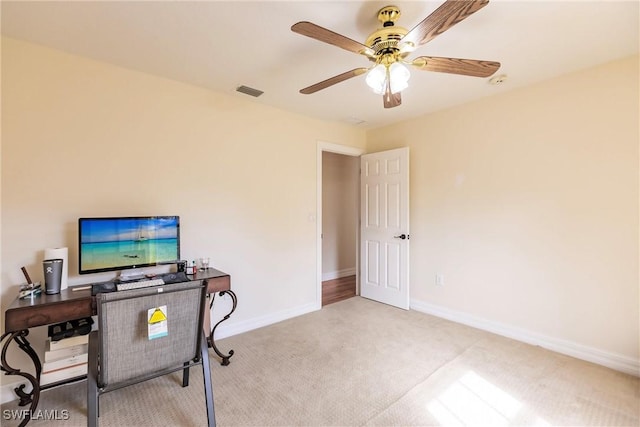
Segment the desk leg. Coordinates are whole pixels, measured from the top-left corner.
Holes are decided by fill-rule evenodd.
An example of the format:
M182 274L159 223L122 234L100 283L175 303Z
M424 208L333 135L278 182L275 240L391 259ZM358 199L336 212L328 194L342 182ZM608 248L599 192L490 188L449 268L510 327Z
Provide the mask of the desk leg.
M230 364L229 359L233 356L234 352L233 350L230 350L228 355L225 355L220 352L215 344L214 336L216 328L224 321L228 319L235 310L237 305L237 298L234 292L230 290L218 292L220 296L224 296L227 292L231 296L233 304L231 311L222 319L218 321L211 331L209 336L207 340L209 345L222 360L221 365L225 366ZM213 307L214 300L215 298L215 294L213 294L210 304L209 309Z
M25 426L30 420L31 415L35 412L39 399L40 392L39 381L41 370L41 364L37 355L26 338L29 332L28 329L16 332L9 332L2 335L0 342L7 340L3 345L0 360L1 360L0 369L8 375L18 375L27 379L32 385L33 390L29 393L24 393L24 383L14 390L20 399L19 406L25 406L30 403L30 407L23 420L19 425L21 427ZM20 349L24 351L33 361L36 372L36 376L21 371L10 366L6 359L6 355L9 345L12 341L16 342Z

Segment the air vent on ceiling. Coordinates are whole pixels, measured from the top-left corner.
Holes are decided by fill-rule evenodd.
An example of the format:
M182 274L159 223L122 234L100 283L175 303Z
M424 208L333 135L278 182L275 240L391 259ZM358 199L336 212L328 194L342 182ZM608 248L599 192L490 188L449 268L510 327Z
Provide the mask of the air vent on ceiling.
M238 92L246 94L254 97L258 97L264 93L265 92L246 86L242 85L236 88L237 93Z
M350 124L358 125L364 123L366 123L366 121L362 119L354 117L349 117L345 119L344 120L344 121Z

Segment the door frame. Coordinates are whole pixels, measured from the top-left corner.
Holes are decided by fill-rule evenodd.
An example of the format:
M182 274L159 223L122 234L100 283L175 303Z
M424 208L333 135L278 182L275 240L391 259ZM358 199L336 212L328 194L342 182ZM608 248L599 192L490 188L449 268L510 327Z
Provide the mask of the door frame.
M316 249L317 253L316 270L316 310L322 309L322 213L322 195L323 167L322 162L323 152L328 152L355 157L359 157L366 152L364 149L327 142L321 141L317 141L317 196L316 219ZM356 277L359 278L360 258L360 249L359 245L360 233L359 225L356 229ZM359 294L358 289L358 280L356 286L356 293ZM358 213L358 225L361 217Z

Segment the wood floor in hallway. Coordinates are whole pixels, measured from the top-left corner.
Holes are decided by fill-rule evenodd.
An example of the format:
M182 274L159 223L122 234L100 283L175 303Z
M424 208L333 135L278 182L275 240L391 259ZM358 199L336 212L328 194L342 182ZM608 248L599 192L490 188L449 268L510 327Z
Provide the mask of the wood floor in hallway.
M356 295L356 275L354 275L325 281L322 284L322 306L323 306L350 298Z

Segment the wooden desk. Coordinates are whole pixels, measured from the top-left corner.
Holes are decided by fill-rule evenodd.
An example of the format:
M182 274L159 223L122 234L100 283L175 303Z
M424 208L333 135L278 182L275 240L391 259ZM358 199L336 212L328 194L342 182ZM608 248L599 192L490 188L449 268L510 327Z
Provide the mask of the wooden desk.
M24 392L24 384L14 390L20 399L20 406L31 404L30 408L24 420L20 423L20 427L26 425L30 419L30 414L34 413L38 403L40 391L63 383L56 383L46 386L40 387L41 362L38 356L31 346L27 338L30 328L60 323L72 320L84 318L96 315L96 304L90 289L74 291L72 286L55 295L48 295L43 293L32 299L15 299L5 313L5 331L1 338L0 342L5 341L2 348L0 369L8 375L19 375L28 380L33 386L33 390L29 393ZM205 315L205 332L208 344L222 360L221 365L228 365L230 357L234 354L233 349L226 355L220 352L215 344L214 337L215 330L219 324L228 319L237 306L237 299L235 293L231 290L230 275L215 269L211 268L203 271L198 271L194 276L187 276L192 280L202 280L206 282L210 301L208 306L211 310L216 293L222 296L228 293L232 299L233 305L231 311L211 328L210 316ZM11 342L15 342L32 360L35 368L36 376L11 367L6 360L6 355L8 347Z

